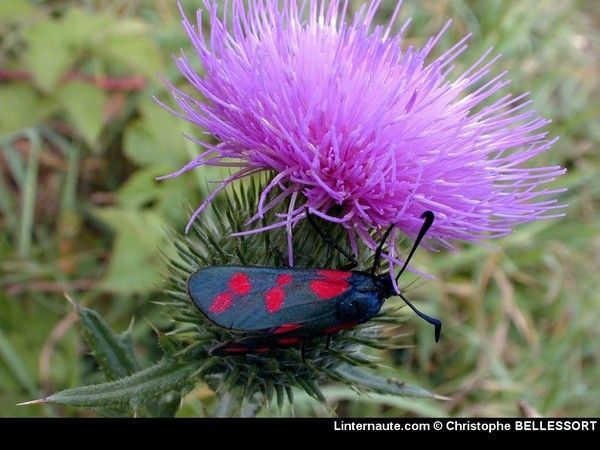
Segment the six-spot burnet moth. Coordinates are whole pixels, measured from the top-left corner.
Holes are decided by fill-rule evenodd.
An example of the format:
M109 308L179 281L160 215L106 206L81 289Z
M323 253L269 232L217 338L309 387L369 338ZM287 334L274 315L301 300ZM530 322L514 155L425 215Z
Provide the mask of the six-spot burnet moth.
M396 294L419 316L435 327L435 341L439 340L441 329L441 321L420 312L402 293L395 290L389 272L377 275L384 245L394 225L388 228L376 250L373 264L369 272L351 270L357 266L356 260L320 230L307 210L308 220L325 241L343 254L351 262L346 270L236 266L213 266L201 269L191 275L187 283L188 292L193 302L210 321L229 330L250 333L250 336L222 343L211 349L210 353L214 355L226 355L268 352L274 348L297 345L319 336L329 336L342 330L352 328L358 324L366 322L378 314L385 300ZM407 267L415 251L434 221L434 215L430 210L421 214L424 222L408 256L396 277L396 282Z

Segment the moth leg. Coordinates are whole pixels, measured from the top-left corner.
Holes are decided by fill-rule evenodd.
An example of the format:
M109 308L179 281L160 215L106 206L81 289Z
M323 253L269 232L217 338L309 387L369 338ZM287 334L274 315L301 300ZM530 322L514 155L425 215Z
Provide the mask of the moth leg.
M301 355L302 361L305 365L306 363L306 341L302 341L302 342L300 345Z
M349 265L345 266L344 270L351 270L358 266L357 260L349 253L332 240L332 238L326 234L323 230L319 228L315 221L313 216L310 212L308 208L305 208L306 217L311 225L323 239L324 241L332 247L337 250L349 260Z
M340 270L345 271L350 271L356 268L358 264L356 261L353 262L346 265L342 266Z
M326 349L329 350L332 338L332 336L331 335L327 335L326 342Z
M291 268L291 267L288 263L287 259L284 256L280 249L274 246L270 246L273 251L277 256L281 265L286 268Z
M379 269L380 262L382 254L383 248L389 236L395 225L396 224L391 224L387 229L384 234L382 239L377 248L375 254L372 267L370 272L371 276L375 276L376 271Z

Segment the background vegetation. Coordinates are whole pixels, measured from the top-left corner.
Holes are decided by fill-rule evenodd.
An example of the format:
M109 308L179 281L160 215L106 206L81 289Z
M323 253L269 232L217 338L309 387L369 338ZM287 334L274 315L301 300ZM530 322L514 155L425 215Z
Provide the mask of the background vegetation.
M36 405L16 408L15 404L70 387L100 381L100 375L79 332L76 314L63 298L63 291L97 310L119 332L131 326L137 352L147 362L157 358L153 326L167 327L166 309L152 303L164 299L159 290L165 263L157 249L169 255L174 251L165 228L183 229L187 204L195 205L207 190L206 180L220 179L219 171L199 170L159 185L153 178L177 168L198 152L195 146L181 136L200 132L165 112L152 101L152 95L167 99L158 74L182 83L169 56L188 47L173 0L9 0L0 3L0 416L39 416L88 415L89 411ZM455 253L418 254L417 265L438 278L418 281L410 295L446 321L442 342L434 345L430 328L414 318L406 323L413 349L388 354L390 375L451 397L450 401L407 400L383 396L358 397L351 389L333 386L323 389L338 415L454 415L481 416L502 415L595 416L600 415L599 312L600 304L600 205L599 110L600 12L596 1L414 1L406 0L402 17L414 17L408 40L419 44L451 17L455 21L439 48L444 49L468 32L474 33L471 49L460 62L466 65L492 44L504 57L498 65L510 70L514 92L530 91L539 112L553 120L550 132L562 139L536 163L561 163L570 170L559 182L570 190L560 199L569 204L567 218L521 226L513 236L491 243L495 249L467 246ZM202 415L215 395L201 384L187 396L179 415ZM333 412L298 394L293 408L284 414L329 415ZM200 6L200 0L184 1L187 11ZM387 0L381 14L383 20L395 3ZM263 414L280 414L274 409Z

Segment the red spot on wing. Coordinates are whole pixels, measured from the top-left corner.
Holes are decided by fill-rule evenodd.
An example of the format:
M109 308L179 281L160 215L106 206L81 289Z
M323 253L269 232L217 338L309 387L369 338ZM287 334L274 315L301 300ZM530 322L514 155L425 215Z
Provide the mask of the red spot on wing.
M214 299L212 303L209 308L209 311L216 314L222 313L231 307L232 303L232 296L229 292L225 292L217 295Z
M260 347L253 350L257 353L263 353L267 352L271 350L269 347Z
M293 278L293 276L289 274L282 274L278 276L276 281L277 285L282 286L284 286L292 282Z
M332 270L324 269L326 270L321 270L317 273L321 276L328 279L339 280L346 280L351 277L352 273L353 272L344 271Z
M354 327L356 324L356 322L350 322L348 323L342 324L329 327L323 330L324 335L325 334L333 334L346 329L350 329Z
M265 305L268 312L272 314L280 310L283 305L285 297L285 290L281 287L277 286L268 290L265 295Z
M349 287L348 281L341 279L329 279L327 280L314 280L308 283L310 288L319 298L324 300L333 298L338 296L345 292Z
M282 334L287 333L302 327L302 325L297 323L286 323L276 328L273 332L275 334Z
M290 345L295 344L299 342L299 338L295 337L285 337L287 338L282 338L278 339L278 343L284 345Z
M224 349L225 352L230 353L244 353L248 351L249 350L245 347L239 346L232 346Z
M241 295L246 295L250 293L251 289L251 285L249 277L246 273L241 272L237 272L232 275L228 283L229 288L235 293Z

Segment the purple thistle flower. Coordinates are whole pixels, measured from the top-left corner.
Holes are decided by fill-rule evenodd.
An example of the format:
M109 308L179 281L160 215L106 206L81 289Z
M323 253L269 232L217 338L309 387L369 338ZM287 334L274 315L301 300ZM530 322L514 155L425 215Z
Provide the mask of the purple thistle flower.
M348 1L283 2L283 8L274 0L231 0L219 16L216 2L204 0L211 27L208 39L203 36L201 10L197 14L197 28L183 15L183 25L192 42L204 72L198 75L187 55L176 58L177 67L201 96L194 97L167 83L180 109L175 114L201 127L220 142L216 145L198 141L206 150L170 178L199 166L226 166L240 169L222 182L194 213L186 229L223 188L233 181L261 171L272 171L275 176L263 192L251 223L289 198L289 209L274 224L241 232L245 235L286 226L290 243L293 226L305 217L305 206L314 214L345 227L354 251L360 238L372 249L377 245L373 236L392 223L413 238L422 224L421 213L432 210L437 218L428 236L431 241L450 247L453 240L470 241L507 235L517 223L558 216L553 210L563 207L547 197L561 192L543 186L565 172L561 167L525 167L528 160L550 148L556 139L548 139L544 128L549 121L536 115L525 95L506 94L495 100L490 99L509 84L504 72L494 75L492 67L499 57L490 57L491 49L464 73L452 76L454 60L464 52L469 35L431 62L428 58L449 24L420 48L403 46L402 37L409 20L394 35L392 31L401 5L397 7L388 25L372 25L380 0L368 2L356 14L351 24L345 21ZM342 213L333 217L330 210L337 205ZM398 262L390 245L390 263Z

